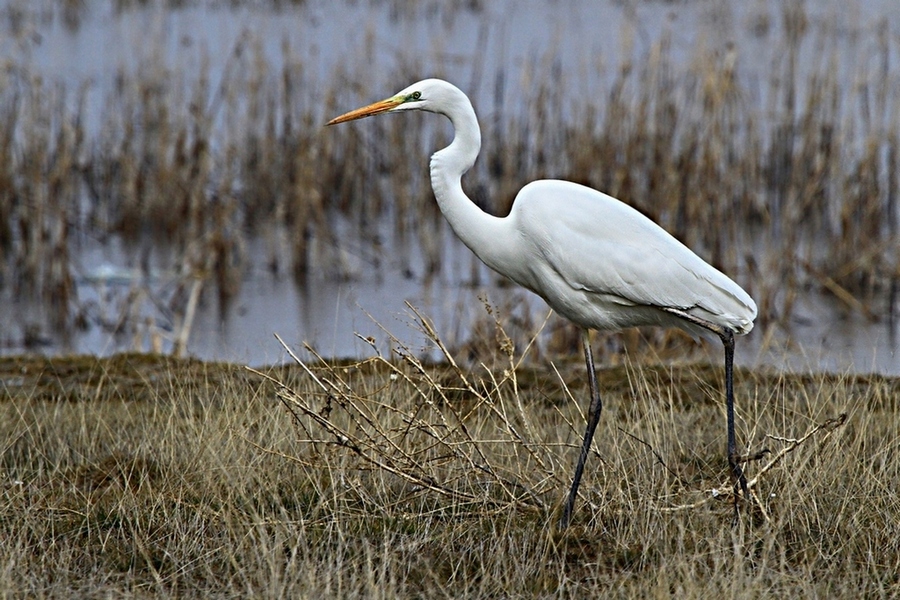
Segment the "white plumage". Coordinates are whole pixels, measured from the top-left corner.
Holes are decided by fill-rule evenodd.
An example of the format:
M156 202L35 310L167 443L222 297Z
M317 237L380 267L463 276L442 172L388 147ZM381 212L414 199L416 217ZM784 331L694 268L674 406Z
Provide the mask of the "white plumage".
M628 205L590 188L566 181L542 180L529 184L518 194L508 219L520 260L516 264L490 265L544 298L557 312L583 327L602 330L612 330L641 325L679 326L694 329L694 325L657 308L666 307L681 309L706 321L714 322L740 333L750 332L757 307L744 290L721 272L708 264L660 227Z
M509 215L501 218L485 213L467 198L461 187L461 176L474 165L482 139L476 116L467 96L453 85L438 79L427 79L411 85L390 98L350 112L329 121L329 125L387 112L422 110L447 115L456 130L452 143L431 157L431 182L438 204L457 236L489 267L543 297L554 310L583 328L584 349L592 396L588 422L579 459L561 523L564 528L569 522L582 472L602 405L597 387L587 330L616 330L632 326L655 325L680 327L694 333L711 332L721 337L726 349L726 404L728 420L728 455L732 474L746 494L746 482L735 450L732 382L733 334L748 334L758 311L754 302L740 286L705 261L648 218L626 204L593 189L567 181L543 180L527 184L518 194Z

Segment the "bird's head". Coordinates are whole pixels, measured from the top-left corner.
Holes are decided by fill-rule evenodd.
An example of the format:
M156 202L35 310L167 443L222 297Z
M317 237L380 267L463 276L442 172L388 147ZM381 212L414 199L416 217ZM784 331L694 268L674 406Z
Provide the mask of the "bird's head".
M354 110L330 120L326 125L332 125L384 113L411 110L421 110L440 113L445 113L444 108L451 102L459 97L466 98L454 85L439 79L425 79L408 87L391 97Z

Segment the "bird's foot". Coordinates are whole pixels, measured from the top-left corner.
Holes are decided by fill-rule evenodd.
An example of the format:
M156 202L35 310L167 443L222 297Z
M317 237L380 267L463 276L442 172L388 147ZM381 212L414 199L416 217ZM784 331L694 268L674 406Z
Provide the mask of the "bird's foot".
M740 512L739 507L739 491L742 492L745 500L750 500L749 487L743 469L741 466L741 457L735 454L729 454L729 464L734 482L733 496L734 498L734 517L732 525L736 526L739 521Z
M739 491L743 493L745 499L749 499L749 490L746 477L741 465L743 464L762 460L766 455L772 453L768 448L764 448L754 453L746 455L729 455L729 464L734 482L734 491L736 495Z
M762 460L767 454L771 454L771 450L767 448L764 448L754 453L746 455L740 455L735 459L739 463L746 463L758 461Z
M745 499L749 498L749 491L746 477L739 461L735 461L730 464L734 482L734 491L737 496L738 491L742 492Z

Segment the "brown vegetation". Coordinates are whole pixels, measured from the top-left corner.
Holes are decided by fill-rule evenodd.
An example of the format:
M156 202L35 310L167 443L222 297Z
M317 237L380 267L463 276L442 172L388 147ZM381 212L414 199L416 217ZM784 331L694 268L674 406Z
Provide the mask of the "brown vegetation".
M236 44L221 78L213 83L209 72L173 73L155 64L143 65L134 75L125 73L103 104L100 131L85 131L84 89L71 90L19 69L6 70L0 96L0 283L57 304L60 324L77 322L72 254L82 232L103 239L114 238L180 276L185 287L200 277L224 304L235 293L251 258L247 249L252 240L264 239L266 267L302 277L312 269L343 277L342 244L366 244L376 266L379 261L379 223L426 254L426 275L441 269L441 244L433 241L443 225L424 176L425 150L446 141L442 123L386 119L327 133L320 128L329 115L395 91L367 88L363 71L335 73L329 82L312 81L303 59L285 42L279 68L267 62L257 38L249 33ZM780 57L758 89L741 77L742 49L699 46L686 64L674 62L666 33L641 57L624 47L606 89L567 96L567 76L549 67L525 66L520 108L497 110L486 123L484 154L467 182L475 198L490 198L489 209L502 215L522 183L541 177L562 177L586 183L637 206L748 288L760 305L763 323L784 323L791 317L797 295L807 289L822 289L852 309L874 317L892 312L897 278L897 96L888 93L895 79L889 67L897 46L885 24L874 44L879 55L854 74L853 85L840 78L834 27L809 31L801 3L787 3L765 18L778 22ZM802 44L819 46L819 61L801 81L796 64ZM512 73L497 74L498 91L518 80ZM414 76L405 72L395 77L398 87Z
M606 405L572 528L562 534L555 529L581 436L585 391L582 365L562 363L552 369L525 366L498 330L499 344L486 366L470 369L421 363L407 350L361 362L299 364L256 373L234 366L132 355L101 359L0 359L0 586L7 594L45 597L262 595L285 597L564 597L728 596L893 597L900 593L900 506L893 485L900 473L896 436L900 390L897 380L878 377L736 373L739 437L746 449L769 451L747 466L755 500L742 503L740 521L734 526L725 453L721 372L707 367L641 367L630 364L600 371Z

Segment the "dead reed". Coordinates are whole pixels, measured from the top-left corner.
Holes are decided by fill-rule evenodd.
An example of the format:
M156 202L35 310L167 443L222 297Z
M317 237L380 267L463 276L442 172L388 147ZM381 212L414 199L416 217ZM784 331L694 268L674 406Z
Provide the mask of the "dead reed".
M103 102L101 127L85 130L85 88L71 89L41 79L23 67L4 70L0 96L0 284L56 304L59 326L82 322L74 283L82 274L73 257L84 237L120 240L144 269L171 271L184 290L196 280L225 307L253 260L274 271L294 274L301 281L311 270L342 278L351 272L343 257L347 245L362 246L376 269L382 264L381 240L392 235L425 255L422 278L440 272L446 228L432 200L425 171L425 153L447 139L442 123L385 119L334 132L320 129L326 117L392 91L415 75L398 72L389 89L372 89L363 67L335 73L327 83L314 80L304 61L286 41L277 68L265 56L257 36L248 32L234 47L221 78L213 82L208 68L195 73L172 72L152 62L122 76ZM669 34L664 34L641 56L625 46L599 89L565 95L572 82L549 61L496 75L496 92L522 81L521 106L507 109L498 98L493 116L480 107L486 131L484 153L469 180L471 194L502 215L523 183L541 177L561 177L589 184L638 207L744 285L759 302L763 323L788 324L798 293L821 289L851 310L875 318L893 313L897 279L897 164L898 96L894 94L896 42L885 23L874 38L852 46L867 57L851 73L837 49L847 47L833 24L811 29L800 1L772 8L759 32L780 49L766 81L749 81L742 76L741 62L752 60L740 46L699 45L686 63L673 59ZM819 60L801 75L796 63L813 46ZM184 315L187 293L173 294L173 312ZM248 253L249 244L262 239L264 258Z

